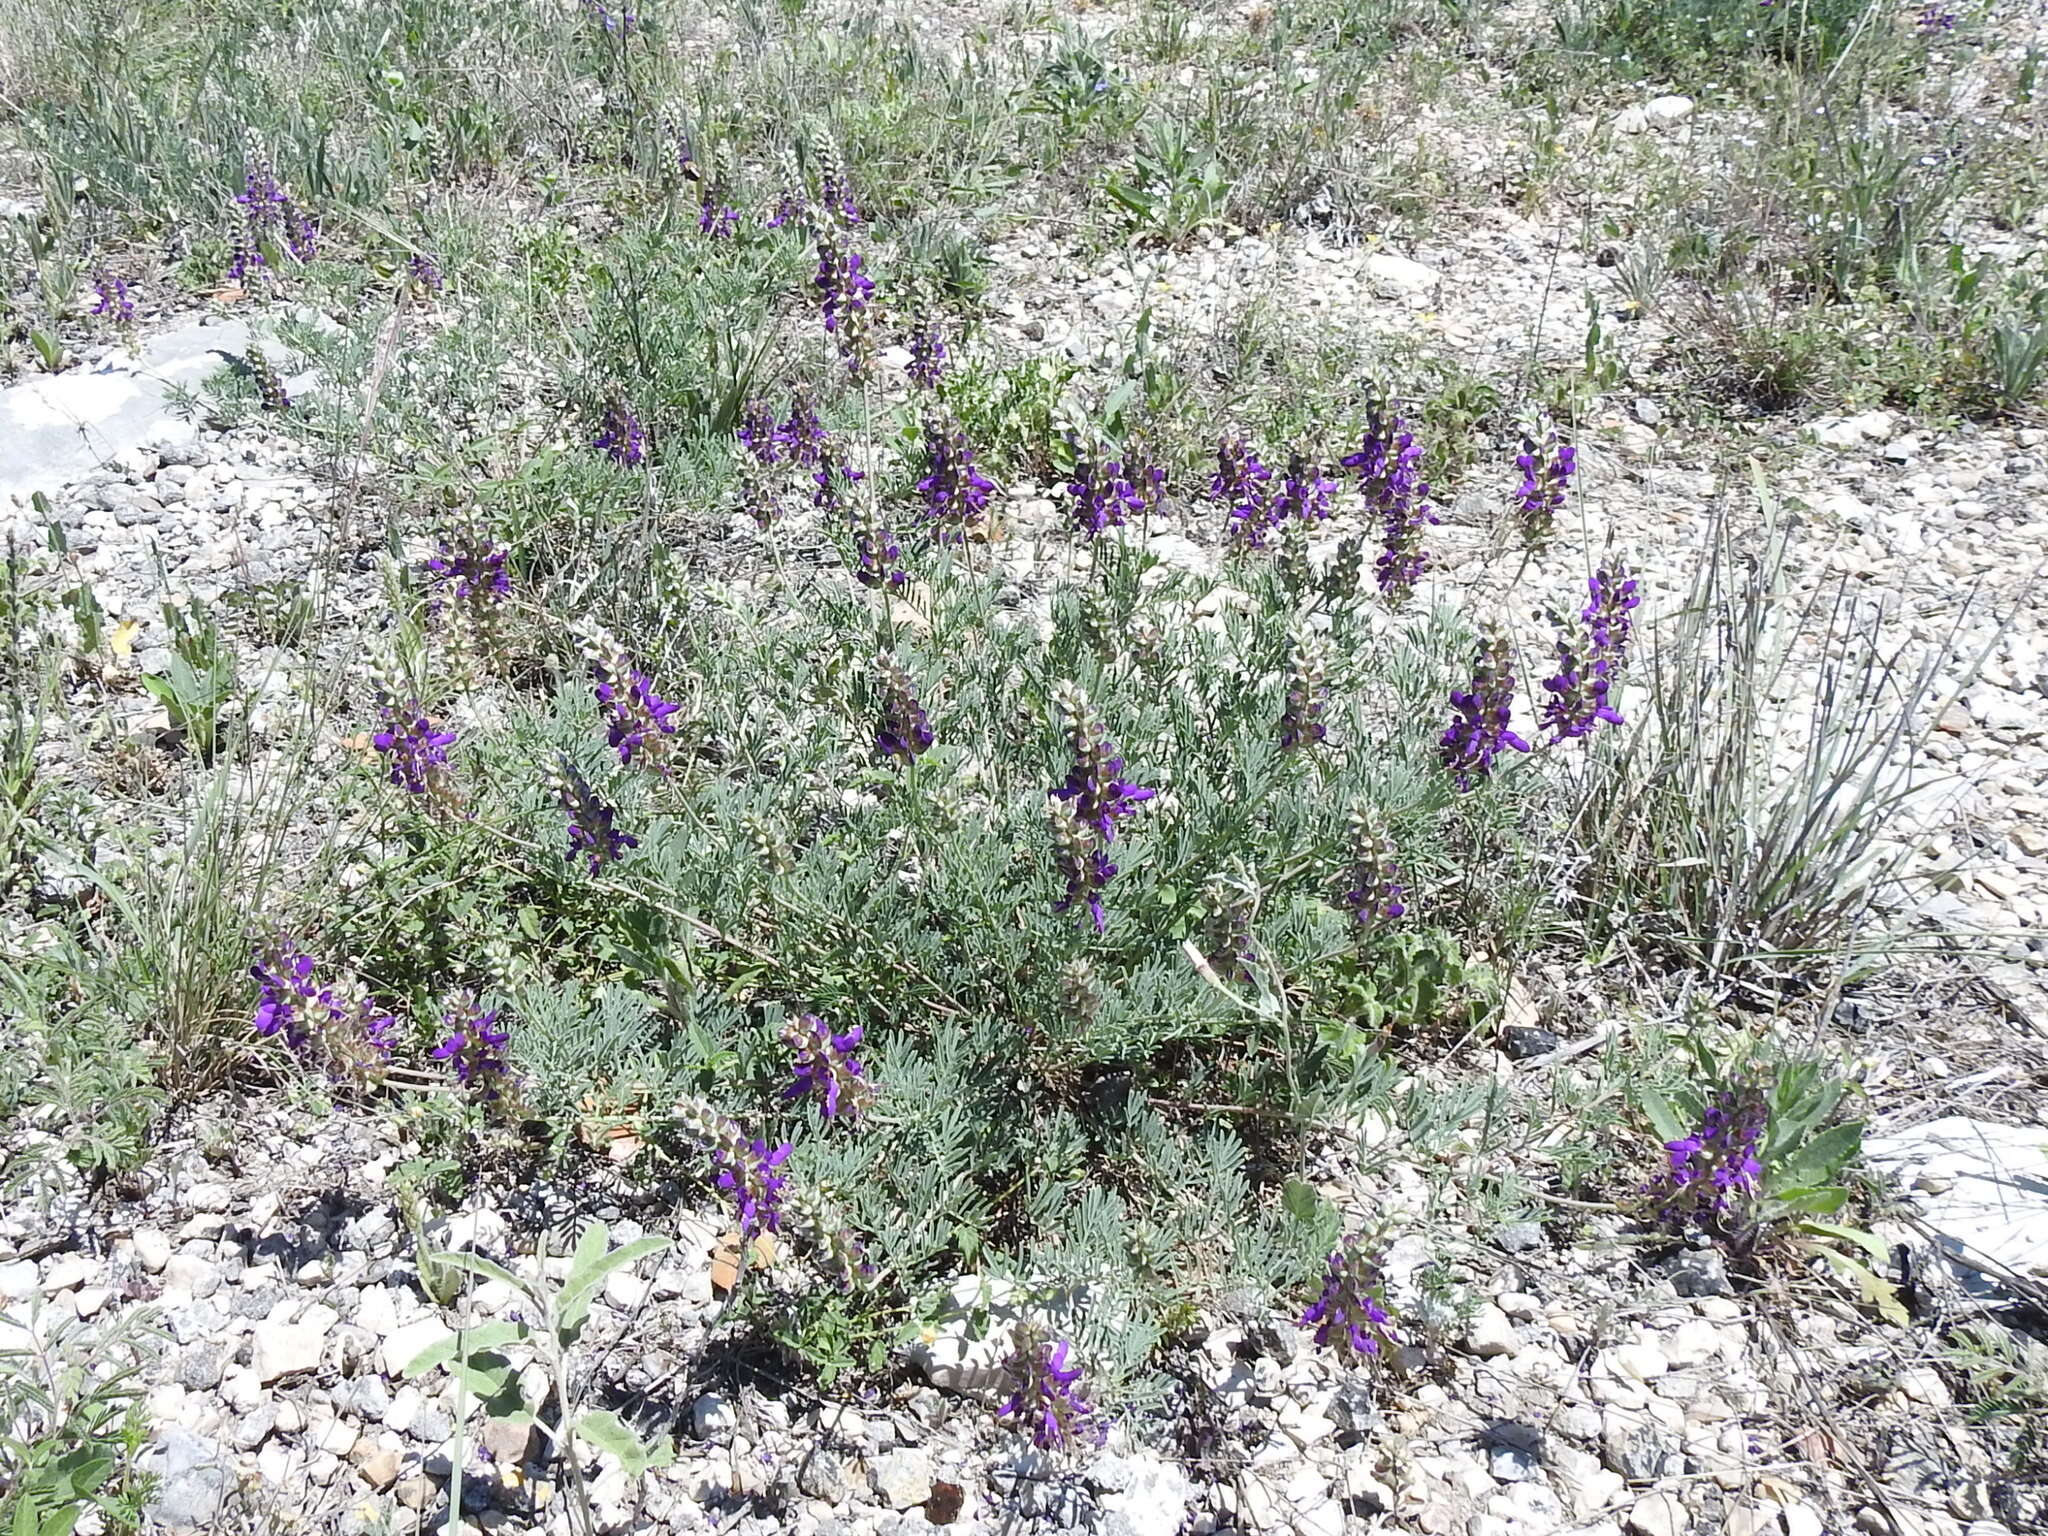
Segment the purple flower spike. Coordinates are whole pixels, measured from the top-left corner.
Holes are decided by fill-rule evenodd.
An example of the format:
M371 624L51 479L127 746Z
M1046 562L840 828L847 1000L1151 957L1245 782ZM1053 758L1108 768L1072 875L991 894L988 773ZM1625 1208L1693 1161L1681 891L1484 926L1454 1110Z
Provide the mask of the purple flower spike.
M902 566L902 549L894 533L880 522L871 520L855 533L856 557L855 578L861 585L874 589L901 589L908 584L908 573Z
M832 231L821 232L818 241L818 265L813 285L819 290L822 327L835 342L841 359L854 378L864 377L870 361L869 302L875 285L865 272L865 258L857 252L842 252Z
M497 1027L498 1010L484 1010L473 996L448 1009L443 1021L450 1033L432 1053L434 1059L448 1062L461 1086L477 1089L484 1098L495 1099L507 1071L505 1048L509 1040L509 1030Z
M638 755L659 767L677 728L672 717L681 709L680 703L663 698L654 688L650 674L638 668L629 653L602 628L586 622L572 627L573 636L590 670L594 692L606 719L608 743L619 754L622 765L630 767Z
M1240 438L1220 442L1218 452L1218 468L1209 485L1210 498L1224 502L1229 508L1231 538L1243 548L1262 549L1279 515L1269 489L1272 473Z
M1508 643L1504 636L1490 635L1481 643L1472 686L1468 691L1453 690L1450 697L1455 717L1440 739L1443 764L1454 773L1459 790L1468 791L1492 773L1494 760L1504 748L1527 753L1530 745L1510 729L1515 681Z
M95 280L93 287L96 298L92 313L97 316L107 316L120 325L132 324L135 318L135 305L127 283L119 277L103 276Z
M880 756L909 764L933 745L935 737L926 712L918 700L912 679L892 655L885 652L876 658L875 670L881 699L881 722L876 735L876 751Z
M1348 860L1337 882L1335 905L1350 914L1357 929L1367 932L1407 914L1406 891L1392 843L1377 831L1371 813L1362 805L1354 808L1347 819Z
M1074 763L1065 782L1051 792L1047 813L1055 847L1056 866L1065 881L1065 891L1053 908L1063 912L1078 905L1088 914L1098 932L1107 926L1100 893L1118 870L1105 851L1114 842L1116 823L1158 793L1155 789L1132 784L1123 780L1124 763L1107 737L1106 728L1079 687L1064 682L1055 686L1053 703L1066 722Z
M628 467L641 465L645 458L645 431L638 417L623 400L614 399L607 407L598 432L592 439L592 446L607 455L617 464Z
M806 467L815 466L829 442L829 436L818 415L807 391L800 386L792 390L789 416L775 429L774 444L791 464ZM773 462L763 456L762 463ZM756 448L758 458L763 450Z
M1427 568L1429 558L1421 545L1422 530L1441 521L1429 505L1430 488L1420 477L1422 450L1400 416L1388 407L1372 406L1360 449L1341 461L1356 473L1366 506L1379 514L1383 527L1383 550L1376 562L1378 587L1391 603L1401 603L1412 592Z
M1068 737L1075 761L1065 782L1051 793L1057 798L1072 803L1078 822L1092 830L1104 845L1114 842L1116 821L1134 812L1138 805L1155 797L1157 789L1133 785L1123 780L1124 762L1107 737L1106 727L1081 689L1070 683L1060 683L1054 689L1054 705L1068 722Z
M965 543L968 529L982 524L994 485L975 468L975 454L958 422L940 412L926 418L922 428L927 454L926 474L916 484L925 504L925 516L937 528L941 542Z
M377 1006L351 977L325 984L318 980L316 962L292 940L282 936L258 950L250 972L261 988L253 1022L258 1036L282 1039L290 1053L306 1067L324 1071L333 1080L367 1081L382 1074L392 1050L396 1021L388 1011Z
M429 614L439 614L446 603L489 609L510 596L511 584L506 568L509 551L490 537L488 531L475 522L464 522L438 543L437 552L424 563L424 572L430 592Z
M1769 1106L1762 1089L1753 1083L1739 1083L1719 1093L1706 1110L1697 1133L1665 1143L1669 1170L1650 1187L1665 1222L1679 1228L1740 1216L1761 1192L1762 1169L1760 1150L1769 1119Z
M1597 569L1588 581L1589 601L1581 615L1593 645L1617 666L1624 660L1632 633L1631 611L1639 605L1638 583L1623 564L1616 562L1612 567Z
M1391 1327L1392 1317L1378 1296L1381 1286L1377 1265L1354 1237L1330 1256L1323 1291L1299 1318L1299 1326L1314 1329L1315 1344L1333 1349L1347 1365L1383 1356L1399 1343Z
M1522 453L1515 459L1522 476L1515 495L1515 512L1525 540L1532 547L1542 547L1554 534L1558 514L1565 506L1570 481L1576 470L1576 450L1570 443L1561 441L1553 428L1540 444L1525 436Z
M423 252L415 252L408 257L407 266L408 279L420 293L438 294L443 291L444 281L440 268L432 256Z
M604 801L574 765L563 755L548 779L567 818L568 849L564 856L569 861L584 859L589 875L599 875L606 866L619 860L629 849L639 846L639 839L616 828L616 808Z
M1305 523L1322 522L1331 515L1331 504L1337 485L1323 474L1321 465L1298 450L1291 455L1279 490L1272 499L1272 521L1276 524L1291 516Z
M310 262L316 254L319 223L296 203L279 180L253 129L245 139L243 190L233 199L241 214L241 227L233 242L229 272L234 281L245 282L253 272L275 274L271 257L287 255L300 264Z
M1108 528L1125 526L1131 517L1142 512L1146 505L1144 497L1126 476L1123 464L1117 461L1102 463L1084 460L1077 464L1073 479L1066 488L1073 501L1073 519L1077 531L1092 538Z
M416 699L392 675L379 678L379 708L385 725L371 737L374 748L389 760L388 781L412 795L429 795L452 804L457 798L449 773L448 750L457 740L456 732L438 729Z
M717 202L714 197L707 194L700 207L698 226L700 232L715 240L729 240L736 237L740 216L734 208Z
M766 468L776 465L783 457L784 445L769 405L761 400L749 400L742 409L740 422L734 436L758 466Z
M853 1051L864 1038L860 1025L838 1034L818 1015L804 1014L786 1024L780 1036L795 1058L792 1068L795 1080L782 1094L783 1099L804 1098L816 1092L822 1099L822 1115L829 1120L843 1114L854 1118L871 1106L874 1091Z
M1026 1429L1037 1448L1049 1451L1103 1444L1107 1431L1096 1409L1080 1392L1081 1367L1069 1364L1070 1346L1066 1340L1049 1341L1028 1327L1019 1327L1012 1352L1003 1366L1012 1390L997 1408L998 1421Z
M1318 632L1305 630L1297 636L1290 660L1290 671L1283 715L1279 725L1279 745L1284 752L1297 751L1328 739L1328 730L1322 718L1327 709L1330 690L1328 679L1329 650L1327 642Z
M910 359L906 369L907 376L915 387L928 391L936 390L944 374L948 359L948 353L941 328L935 321L924 321L916 326L909 337L908 348Z
M771 1149L762 1138L734 1139L714 1150L714 1157L719 1166L717 1186L735 1197L743 1242L758 1232L779 1229L781 1195L787 1176L777 1171L792 1153L791 1144L785 1141Z

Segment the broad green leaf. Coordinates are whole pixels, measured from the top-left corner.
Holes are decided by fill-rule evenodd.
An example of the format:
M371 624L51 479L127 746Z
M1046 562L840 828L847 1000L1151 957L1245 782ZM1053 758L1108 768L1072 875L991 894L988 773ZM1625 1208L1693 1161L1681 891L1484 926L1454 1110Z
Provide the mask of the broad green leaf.
M1638 1095L1640 1105L1660 1140L1668 1142L1684 1138L1688 1133L1688 1129L1669 1100L1654 1089L1643 1088Z
M437 1251L430 1255L433 1262L468 1272L486 1280L502 1281L529 1297L535 1296L530 1286L503 1266L478 1254L452 1251Z
M564 1327L573 1326L581 1322L591 1302L611 1274L652 1254L662 1252L670 1246L670 1239L646 1235L594 1260L586 1261L579 1255L558 1301L558 1316Z
M1882 1262L1889 1258L1891 1250L1883 1240L1862 1229L1823 1221L1801 1221L1798 1228L1803 1232L1847 1242L1871 1255L1873 1259Z
M1789 1156L1773 1174L1794 1185L1812 1185L1827 1182L1854 1158L1861 1149L1862 1127L1861 1122L1846 1122L1814 1135Z
M1875 1308L1886 1321L1903 1328L1911 1323L1910 1315L1899 1299L1896 1287L1876 1274L1859 1260L1828 1246L1816 1244L1812 1247L1837 1273L1856 1284L1862 1302Z
M1319 1196L1313 1187L1298 1179L1289 1179L1283 1188L1283 1205L1289 1214L1304 1225L1313 1224L1318 1216L1321 1202Z
M607 1410L589 1410L579 1415L575 1422L575 1433L597 1449L616 1458L630 1477L639 1477L651 1468L667 1465L673 1458L673 1449L665 1441L650 1449L615 1413Z
M1776 1190L1768 1197L1791 1211L1811 1216L1828 1216L1839 1212L1848 1199L1848 1191L1840 1186L1801 1186Z
M407 1378L417 1377L436 1367L453 1361L458 1355L472 1356L481 1351L492 1350L509 1343L521 1342L530 1335L526 1324L513 1322L492 1322L456 1331L426 1347L407 1364L402 1373Z

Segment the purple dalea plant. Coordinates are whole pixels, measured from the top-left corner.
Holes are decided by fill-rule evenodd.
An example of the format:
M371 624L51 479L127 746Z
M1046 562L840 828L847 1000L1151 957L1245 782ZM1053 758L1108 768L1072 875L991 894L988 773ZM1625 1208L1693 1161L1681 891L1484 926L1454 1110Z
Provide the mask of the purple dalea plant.
M1392 843L1380 830L1369 808L1359 804L1351 809L1346 824L1346 861L1337 880L1333 903L1351 916L1355 928L1367 934L1408 914L1406 886Z
M245 134L243 190L233 199L240 214L240 227L232 245L229 275L235 282L245 282L256 271L274 275L276 258L287 256L299 264L309 263L316 255L319 230L318 222L295 202L279 179L253 128Z
M1514 503L1517 523L1527 546L1541 549L1554 535L1558 515L1566 504L1570 482L1576 471L1576 450L1571 443L1561 440L1553 427L1539 443L1534 437L1524 436L1522 451L1514 461L1521 472Z
M891 653L883 652L877 656L875 663L875 684L880 700L880 723L876 731L875 748L877 755L909 765L934 744L935 736L927 714L917 696L913 679Z
M408 282L417 294L438 295L444 290L444 276L438 263L430 253L422 250L413 252L407 258L406 269Z
M1209 482L1208 492L1211 498L1227 505L1231 540L1243 548L1257 549L1265 546L1269 531L1278 520L1270 493L1271 471L1241 437L1221 440L1218 447L1217 470Z
M510 1030L500 1027L498 1009L484 1009L478 999L472 996L457 1001L444 1013L443 1022L449 1032L431 1054L433 1059L446 1062L460 1085L488 1101L499 1098L508 1078L507 1046Z
M774 442L790 463L802 467L811 467L817 464L830 443L830 436L819 417L809 392L800 385L792 388L789 414L775 429Z
M1261 897L1256 885L1239 873L1212 876L1205 884L1202 897L1201 953L1220 979L1237 984L1252 982L1257 958L1252 930Z
M396 1022L390 1012L376 1005L353 977L323 982L316 961L290 937L281 935L256 951L250 973L259 985L259 997L252 1021L258 1037L279 1039L299 1062L338 1081L369 1082L383 1076L392 1051Z
M449 764L449 750L458 739L455 731L439 728L395 666L381 669L377 679L378 709L384 725L372 735L372 745L387 761L388 781L410 795L429 796L437 803L458 808L461 799Z
M838 1034L818 1015L804 1013L786 1023L779 1037L792 1054L794 1080L782 1093L785 1100L817 1096L821 1101L821 1112L828 1121L843 1115L855 1118L872 1105L875 1090L852 1052L862 1043L864 1030L858 1025Z
M626 467L640 466L646 459L646 434L640 419L622 398L615 396L608 402L596 433L592 439L592 447L607 455L614 463Z
M793 1149L786 1140L771 1148L763 1139L749 1136L739 1122L696 1099L679 1100L672 1113L682 1134L711 1155L718 1187L734 1197L743 1243L758 1232L776 1230L780 1227L783 1190L788 1175L780 1171Z
M908 575L902 564L902 549L893 531L871 514L863 520L854 535L856 560L853 575L860 584L871 589L899 590L908 584Z
M1405 601L1428 568L1428 555L1422 544L1423 530L1441 521L1429 504L1430 488L1421 478L1422 449L1402 417L1389 406L1371 406L1360 449L1340 461L1357 475L1361 497L1382 522L1382 551L1375 563L1378 588L1395 605Z
M925 319L914 325L907 340L909 359L905 374L914 387L927 391L936 391L948 366L949 355L942 328L936 321Z
M1289 658L1289 674L1284 709L1278 728L1280 749L1284 752L1298 752L1328 739L1328 730L1323 718L1328 706L1330 691L1329 677L1330 649L1327 639L1318 631L1303 628L1296 634Z
M568 847L564 857L571 862L581 859L592 877L639 845L639 839L618 829L616 808L604 800L566 756L559 756L547 780L567 818Z
M927 521L936 528L941 543L965 543L969 529L982 526L994 484L976 469L975 454L959 422L943 411L930 413L923 422L922 435L926 451L925 474L917 482Z
M1066 489L1073 502L1073 520L1076 531L1092 539L1112 527L1126 526L1132 518L1144 513L1164 481L1164 471L1134 460L1134 474L1127 474L1124 461L1112 459L1105 462L1090 458L1079 459Z
M663 698L654 688L650 674L638 667L630 653L601 626L581 620L571 627L572 636L590 671L594 692L606 723L608 744L618 752L622 766L631 767L636 757L666 772L663 762L677 729L673 717L680 711L680 703Z
M102 275L93 282L95 298L92 315L109 317L115 324L124 326L133 324L136 314L134 299L125 280L111 275Z
M1315 1344L1333 1350L1345 1364L1355 1365L1387 1356L1399 1343L1392 1327L1392 1316L1382 1300L1383 1287L1378 1263L1357 1237L1351 1237L1329 1256L1322 1292L1298 1319L1301 1327L1313 1330Z
M243 361L257 389L260 408L266 412L276 414L288 411L292 402L280 373L256 342L251 342L245 352Z
M1769 1103L1760 1085L1744 1081L1723 1089L1706 1105L1698 1131L1666 1143L1667 1170L1648 1187L1663 1223L1676 1228L1740 1224L1749 1214L1762 1190L1761 1146L1769 1123Z
M785 144L778 153L777 201L764 221L765 227L778 229L790 225L802 228L808 224L808 191L793 148Z
M1481 640L1470 689L1452 691L1449 697L1455 717L1440 739L1441 756L1461 791L1471 791L1479 781L1491 777L1495 760L1503 750L1529 752L1529 744L1511 729L1515 681L1512 654L1505 636L1491 632Z
M1271 502L1271 521L1277 524L1291 517L1305 524L1325 521L1330 517L1337 485L1323 473L1322 465L1303 450L1298 449L1290 454L1289 462Z
M841 361L855 379L866 377L871 362L870 301L875 284L865 271L865 259L860 253L842 249L834 232L828 229L818 234L818 264L813 283L819 293L823 329L834 342Z
M1626 656L1633 626L1632 611L1640 602L1636 581L1623 564L1598 569L1588 580L1589 600L1574 624L1554 612L1549 616L1559 635L1555 643L1557 671L1540 685L1547 696L1542 713L1543 727L1552 732L1552 743L1589 736L1600 724L1624 725L1626 721L1611 702L1611 689Z
M1058 868L1066 887L1053 909L1062 912L1079 905L1088 915L1099 933L1107 926L1101 893L1117 870L1106 852L1115 839L1116 823L1156 796L1156 789L1134 785L1123 778L1124 762L1108 738L1106 727L1083 691L1072 682L1060 682L1053 691L1054 712L1065 722L1074 761L1066 780L1052 791L1047 810Z
M421 573L427 592L428 617L447 620L452 647L474 659L498 655L504 647L504 606L512 592L507 565L510 550L496 541L487 527L474 514L461 517L438 542L436 552L423 563Z
M1053 1340L1027 1325L1017 1327L1012 1348L1002 1368L1010 1389L995 1411L998 1422L1024 1429L1039 1450L1052 1451L1099 1446L1106 1441L1107 1427L1096 1407L1084 1396L1081 1387L1083 1373L1078 1364L1070 1363L1071 1347L1067 1340Z

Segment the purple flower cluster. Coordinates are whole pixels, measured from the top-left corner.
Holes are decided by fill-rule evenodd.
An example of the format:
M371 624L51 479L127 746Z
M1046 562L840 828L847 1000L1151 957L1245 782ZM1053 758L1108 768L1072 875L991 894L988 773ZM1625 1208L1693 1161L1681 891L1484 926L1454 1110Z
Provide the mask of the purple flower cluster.
M592 440L592 446L620 465L629 467L641 465L645 458L645 433L642 423L632 409L622 399L614 398L607 405L598 430Z
M1107 924L1100 893L1117 871L1106 852L1115 840L1116 823L1156 796L1157 790L1124 781L1124 762L1107 737L1106 727L1079 686L1064 681L1054 687L1054 706L1067 723L1073 765L1064 783L1052 791L1048 812L1060 870L1067 888L1053 910L1065 911L1080 903L1100 932Z
M498 1010L483 1010L479 1001L472 996L455 1004L444 1015L444 1023L450 1032L432 1053L434 1059L447 1062L462 1087L476 1089L485 1099L497 1098L508 1069L505 1048L509 1040L509 1030L498 1027Z
M1217 456L1218 469L1209 482L1208 493L1211 499L1223 502L1229 509L1231 535L1235 541L1247 548L1262 548L1275 518L1268 491L1272 473L1241 438L1220 441Z
M101 276L94 281L93 288L96 298L92 313L97 316L107 316L120 325L132 324L135 318L135 305L127 283L119 277Z
M452 803L456 798L449 772L448 750L457 740L456 732L439 729L412 695L402 692L394 679L384 679L379 685L379 709L385 725L371 736L374 748L389 760L388 781L412 795L432 794L436 799Z
M718 201L714 194L707 191L701 204L697 227L700 232L715 240L729 240L736 237L740 216L736 209Z
M1271 520L1276 525L1292 517L1304 523L1313 523L1327 520L1331 513L1331 502L1337 488L1336 483L1323 474L1321 465L1299 449L1291 454L1280 485L1271 502Z
M865 517L855 533L856 564L854 574L859 584L874 589L898 589L907 585L908 575L902 564L902 549L894 533L874 515Z
M875 283L864 272L864 257L857 252L840 250L835 234L828 230L818 235L818 266L813 282L819 292L823 329L836 343L839 356L854 377L864 377L870 361L869 304Z
M1279 745L1283 751L1296 751L1326 740L1329 732L1322 718L1327 708L1330 690L1328 679L1329 650L1327 641L1317 632L1305 629L1297 635L1290 657L1290 670L1283 714L1279 724Z
M1214 876L1203 889L1202 955L1220 978L1233 983L1251 982L1256 956L1251 926L1258 906L1258 889L1241 878Z
M506 567L509 553L475 517L461 519L438 544L436 553L424 562L423 577L429 593L428 614L436 617L445 612L458 616L458 633L463 643L488 652L496 639L501 606L511 594L511 581Z
M1915 22L1917 26L1927 32L1953 30L1957 23L1957 13L1939 4L1926 4Z
M875 745L878 755L909 764L934 744L935 737L927 714L917 697L912 679L892 654L885 652L876 657L875 670L881 706Z
M1330 1255L1322 1292L1300 1317L1299 1326L1313 1329L1315 1343L1332 1349L1348 1364L1357 1364L1390 1352L1397 1343L1390 1314L1380 1298L1381 1282L1377 1264L1355 1237Z
M257 388L260 406L265 412L282 413L290 408L291 400L279 372L256 343L252 341L246 349L243 360Z
M1612 684L1625 656L1632 629L1631 611L1638 605L1637 583L1618 562L1614 567L1598 569L1588 581L1589 601L1574 624L1553 613L1551 618L1559 633L1555 645L1558 670L1541 685L1547 696L1541 722L1552 734L1553 743L1588 736L1600 723L1626 724L1609 699Z
M763 1139L748 1136L738 1122L699 1100L685 1099L678 1102L672 1113L682 1133L710 1155L717 1170L716 1184L734 1197L743 1243L757 1232L780 1229L783 1190L787 1175L779 1171L793 1151L786 1140L771 1148Z
M439 294L445 285L443 275L433 256L423 251L410 254L407 263L408 279L417 291L428 294Z
M568 848L564 858L571 861L584 859L589 874L596 876L608 865L622 858L627 850L639 846L639 839L616 828L616 808L604 801L577 768L563 755L548 778L567 820Z
M1558 515L1565 505L1570 481L1576 470L1576 451L1572 443L1561 441L1553 428L1540 444L1530 437L1523 438L1523 450L1515 459L1522 476L1515 494L1515 512L1526 544L1539 548L1553 536Z
M1371 813L1363 806L1354 807L1347 820L1348 857L1335 892L1335 905L1350 914L1356 927L1368 931L1407 914L1405 887L1391 841L1377 831Z
M916 486L925 503L925 517L935 526L942 542L965 543L968 528L981 525L994 484L975 468L975 454L958 422L946 414L934 413L925 418L922 433L926 449L926 472Z
M1020 1327L1003 1369L1011 1388L997 1409L997 1420L1026 1429L1037 1448L1050 1451L1085 1445L1098 1447L1106 1440L1106 1428L1097 1410L1080 1392L1081 1368L1069 1364L1070 1346L1066 1340L1047 1340L1028 1327Z
M794 1081L781 1095L786 1099L804 1098L816 1092L822 1099L822 1115L829 1120L843 1114L855 1118L872 1104L874 1091L860 1062L851 1054L864 1038L860 1025L838 1034L818 1015L803 1014L785 1024L780 1037L792 1053Z
M1511 729L1515 676L1506 637L1491 633L1481 641L1470 690L1452 690L1450 698L1455 717L1441 737L1441 756L1446 767L1454 774L1460 791L1470 791L1478 781L1490 777L1495 759L1504 748L1527 753L1530 745Z
M606 717L608 743L619 755L622 765L631 766L637 754L658 767L677 728L673 720L681 704L663 698L654 689L650 674L637 667L629 653L607 632L594 624L580 623L573 630L577 645L589 668L597 701Z
M792 389L790 413L776 429L775 441L791 463L800 466L815 466L831 441L807 391L801 385Z
M1410 593L1427 569L1428 557L1421 543L1423 530L1441 521L1429 505L1430 488L1421 478L1422 449L1400 415L1378 405L1371 408L1360 449L1341 461L1355 472L1365 504L1380 517L1383 529L1382 552L1375 563L1379 590L1396 604Z
M936 321L926 320L915 325L908 339L909 361L906 368L907 377L915 387L928 391L936 390L943 376L949 357L942 329Z
M820 200L826 215L850 226L863 223L863 215L854 194L849 175L836 147L829 139L820 138L815 145L820 171Z
M1761 1090L1750 1084L1739 1084L1721 1092L1705 1110L1699 1131L1664 1144L1669 1168L1651 1187L1665 1221L1675 1227L1732 1216L1755 1200L1761 1190L1762 1169L1760 1149L1769 1118L1768 1104Z
M352 978L327 983L318 979L316 962L289 938L281 937L257 951L250 973L261 989L252 1024L259 1037L281 1039L289 1051L303 1063L339 1079L366 1081L381 1073L391 1053L396 1019L375 1004Z
M599 25L605 33L621 37L629 36L638 25L638 17L630 11L614 11L601 0L579 0L582 9L588 18Z
M316 253L319 224L294 201L278 178L253 129L245 143L243 190L233 199L241 212L241 227L233 243L229 273L236 282L243 282L255 270L274 271L274 259L283 254L302 264L311 261Z
M1077 463L1073 478L1065 488L1073 499L1073 519L1077 532L1093 537L1110 527L1125 526L1131 519L1159 506L1163 500L1165 470L1133 454L1124 459L1099 462L1086 458Z

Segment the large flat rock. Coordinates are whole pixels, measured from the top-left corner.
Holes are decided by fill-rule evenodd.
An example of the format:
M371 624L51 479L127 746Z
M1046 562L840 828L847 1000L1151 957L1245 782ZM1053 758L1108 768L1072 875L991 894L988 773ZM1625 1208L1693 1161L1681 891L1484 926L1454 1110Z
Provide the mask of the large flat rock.
M141 445L190 440L197 424L172 413L167 398L173 387L192 388L245 350L251 337L246 321L205 315L149 338L136 353L113 351L96 364L53 375L33 374L0 391L0 509L11 499L25 505L33 492L53 492L91 471L118 452Z

